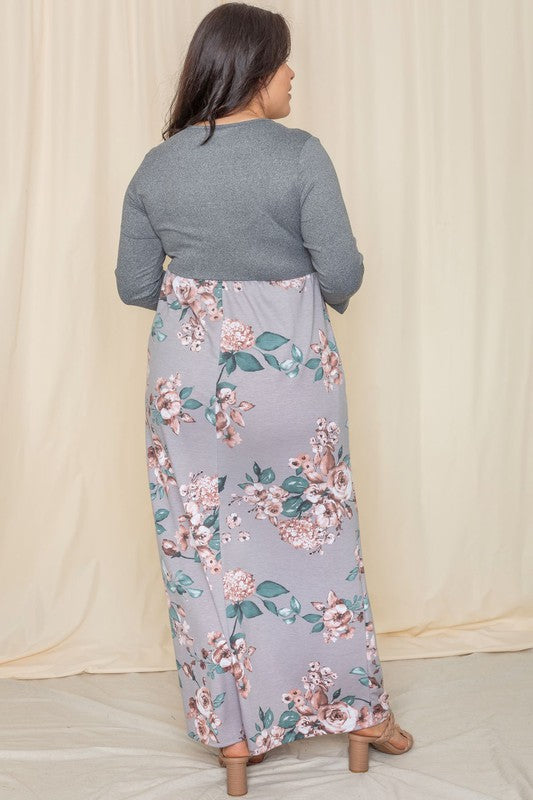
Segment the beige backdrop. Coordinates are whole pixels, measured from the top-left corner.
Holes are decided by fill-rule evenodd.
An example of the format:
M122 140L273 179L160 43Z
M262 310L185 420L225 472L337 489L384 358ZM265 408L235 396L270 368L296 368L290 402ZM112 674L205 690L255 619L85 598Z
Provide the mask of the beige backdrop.
M280 0L265 5L286 15L293 33L294 96L291 115L282 122L317 134L334 159L365 265L365 280L345 316L331 314L346 368L351 420L351 447L366 570L382 660L533 647L532 540L533 495L532 422L533 3L521 0ZM116 294L114 272L123 192L144 153L158 141L185 49L198 22L215 4L206 0L2 0L1 50L3 87L1 149L4 158L2 204L2 431L1 676L30 678L72 674L172 669L175 665L147 484L144 435L145 357L153 312L123 305Z

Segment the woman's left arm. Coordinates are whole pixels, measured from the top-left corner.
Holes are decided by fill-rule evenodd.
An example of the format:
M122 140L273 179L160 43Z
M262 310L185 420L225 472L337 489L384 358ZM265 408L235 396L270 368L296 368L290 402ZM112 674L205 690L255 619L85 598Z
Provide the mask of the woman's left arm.
M146 160L146 156L128 185L123 200L119 245L115 274L118 293L124 303L155 310L158 303L161 283L164 272L163 265L166 254L161 241L151 224L141 197L138 186L140 171Z

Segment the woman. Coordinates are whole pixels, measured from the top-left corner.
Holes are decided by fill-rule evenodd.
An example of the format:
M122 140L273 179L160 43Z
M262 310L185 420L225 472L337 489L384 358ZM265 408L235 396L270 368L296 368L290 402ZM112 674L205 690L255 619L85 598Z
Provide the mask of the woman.
M262 760L265 753L287 742L327 733L350 733L350 769L368 770L368 743L395 754L411 749L412 736L398 727L387 702L364 573L355 493L351 473L344 370L325 303L342 313L361 284L364 270L333 164L318 138L302 129L286 127L275 120L288 116L293 70L287 65L291 36L283 16L245 3L227 3L213 9L199 24L189 47L163 140L148 152L128 185L124 199L116 278L122 301L155 311L149 339L146 393L146 440L149 483L182 697L190 738L219 749L219 761L227 767L228 793L246 793L246 764ZM172 258L165 273L162 265L167 254Z

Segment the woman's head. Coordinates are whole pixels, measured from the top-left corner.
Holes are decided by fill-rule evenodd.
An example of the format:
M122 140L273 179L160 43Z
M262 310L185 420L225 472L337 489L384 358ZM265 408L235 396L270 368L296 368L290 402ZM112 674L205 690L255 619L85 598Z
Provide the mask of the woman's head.
M207 120L210 124L209 140L215 126L214 119L244 110L273 119L286 116L290 111L289 99L290 83L295 74L287 63L291 45L289 27L282 15L246 3L230 2L216 7L202 19L193 36L186 54L176 93L171 104L169 121L163 132L163 139L168 138L189 125Z

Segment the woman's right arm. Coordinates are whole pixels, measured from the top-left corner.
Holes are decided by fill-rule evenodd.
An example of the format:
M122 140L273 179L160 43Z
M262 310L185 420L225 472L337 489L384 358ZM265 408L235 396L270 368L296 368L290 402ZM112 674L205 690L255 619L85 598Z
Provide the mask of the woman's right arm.
M301 211L301 232L304 245L309 252L313 266L317 272L322 293L325 301L341 314L346 311L350 297L361 287L364 271L363 256L358 249L342 194L337 174L330 157L318 138L311 134L306 140L300 153L298 165Z

